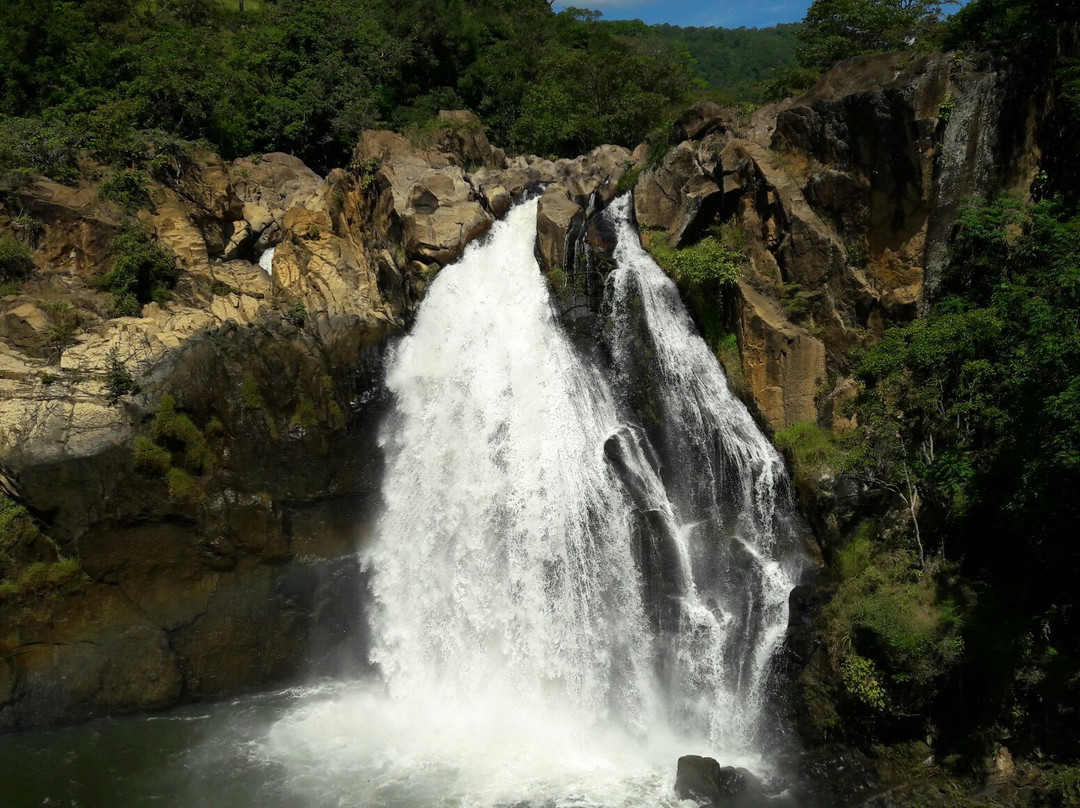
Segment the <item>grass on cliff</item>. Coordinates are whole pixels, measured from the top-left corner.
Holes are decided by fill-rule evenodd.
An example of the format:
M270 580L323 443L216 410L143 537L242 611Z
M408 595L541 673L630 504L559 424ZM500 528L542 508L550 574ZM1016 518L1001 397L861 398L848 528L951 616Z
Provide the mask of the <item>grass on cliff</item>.
M85 578L78 560L61 558L56 546L50 538L44 534L26 508L5 495L0 494L0 600L19 599L49 591L72 591L82 584ZM26 558L47 558L27 563Z
M199 475L215 466L216 459L202 430L185 414L177 411L175 399L167 394L162 396L150 430L155 443L173 453L181 454L185 468ZM150 458L150 452L144 448L143 459L152 467L161 465Z
M34 268L31 250L16 238L6 234L0 236L0 283L10 283L20 281L28 277Z
M139 316L142 305L154 301L163 302L167 299L178 278L175 258L170 251L156 242L146 230L136 226L125 230L115 237L111 246L112 266L102 279L102 286L113 293L112 316Z
M173 502L191 508L198 507L206 496L201 476L216 467L217 458L207 437L208 432L215 438L221 435L221 422L213 418L205 431L200 429L188 415L177 410L175 399L167 394L162 396L150 428L150 436L141 435L134 438L132 449L132 461L134 469L146 476L163 480Z
M691 287L709 284L721 284L734 283L740 278L746 262L744 255L738 250L726 244L713 234L689 246L677 249L671 246L668 234L659 230L644 233L643 244L663 270L681 285Z
M797 422L777 432L774 439L777 447L789 457L794 467L797 478L812 479L828 473L837 474L848 468L851 462L845 440L840 436L811 422Z
M0 583L0 601L9 600L20 600L51 592L68 593L77 592L86 582L86 576L77 559L71 558L55 562L39 562L29 565L16 580Z
M950 682L964 653L962 631L969 606L964 590L956 583L954 567L938 557L921 566L915 552L880 537L878 525L866 521L830 561L831 597L821 612L818 629L837 690L830 694L820 681L804 681L804 696L813 701L814 733L824 738L835 734L872 737L916 715L925 715Z
M4 495L0 494L0 573L14 568L16 553L23 547L40 540L41 532L24 506Z

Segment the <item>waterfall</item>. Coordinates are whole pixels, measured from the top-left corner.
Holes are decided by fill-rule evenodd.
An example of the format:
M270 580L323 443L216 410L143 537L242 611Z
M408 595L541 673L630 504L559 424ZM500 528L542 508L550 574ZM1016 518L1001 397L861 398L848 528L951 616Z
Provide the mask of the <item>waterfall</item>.
M393 694L438 690L444 699L469 702L482 682L486 698L502 692L524 709L545 709L554 698L591 724L613 713L636 727L647 726L652 682L648 637L630 545L631 508L603 454L604 438L620 424L611 396L597 372L582 363L557 322L533 254L536 204L518 207L484 245L441 273L433 283L412 331L391 362L388 383L397 403L383 443L389 462L384 491L387 511L369 561L375 573L376 663L382 668Z
M536 202L523 203L434 279L410 334L394 348L386 378L395 405L383 432L385 512L364 561L372 573L372 655L383 685L295 711L272 731L270 749L313 788L325 780L327 768L353 772L359 791L380 804L414 806L436 794L460 805L670 805L674 763L681 753L708 754L769 776L759 731L770 663L787 627L787 602L800 557L782 461L729 390L716 359L696 334L674 287L642 249L629 219L627 199L611 210L618 229L617 265L605 293L611 320L604 332L612 366L600 367L576 350L560 324L534 255Z
M756 425L745 406L730 391L718 361L694 327L675 286L643 248L630 218L631 197L623 196L607 211L617 229L616 269L609 278L610 345L616 371L616 384L625 399L645 399L642 410L663 461L662 477L674 511L679 557L690 561L679 565L676 592L683 605L673 640L675 662L672 678L681 719L691 728L706 730L711 743L720 748L738 748L753 743L764 705L770 663L783 638L788 622L788 600L802 565L800 533L782 458Z

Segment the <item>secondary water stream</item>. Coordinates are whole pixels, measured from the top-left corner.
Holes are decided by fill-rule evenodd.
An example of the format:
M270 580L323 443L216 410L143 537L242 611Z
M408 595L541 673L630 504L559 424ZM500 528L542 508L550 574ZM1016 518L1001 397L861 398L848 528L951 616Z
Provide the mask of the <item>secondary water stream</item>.
M97 725L0 743L0 770L16 748L31 749L75 777L80 751L56 752L92 732L133 756L142 737L155 774L115 780L119 802L97 802L53 784L55 801L28 804L83 805L129 804L315 806L559 806L671 806L675 760L684 753L707 754L778 783L768 700L771 665L788 623L787 600L804 562L782 461L730 391L715 357L697 334L672 284L641 247L624 198L609 211L618 233L617 264L607 288L606 367L593 366L575 350L560 324L534 255L536 202L522 204L433 281L410 335L396 347L386 379L395 401L382 444L388 461L379 536L363 557L373 576L372 653L379 679Z

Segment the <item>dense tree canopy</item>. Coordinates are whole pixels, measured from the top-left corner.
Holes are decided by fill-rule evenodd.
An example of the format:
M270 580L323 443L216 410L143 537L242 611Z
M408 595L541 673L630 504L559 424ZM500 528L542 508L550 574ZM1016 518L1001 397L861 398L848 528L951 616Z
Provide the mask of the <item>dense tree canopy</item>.
M918 48L934 44L941 31L942 9L951 0L815 0L808 10L804 23L797 35L803 44L797 51L799 60L804 66L825 69L842 59L861 54Z
M695 74L712 88L737 101L760 100L762 82L770 79L773 69L795 66L795 51L799 41L796 37L800 24L783 24L769 28L748 28L730 29L683 27L664 25L654 26L654 30L663 38L685 45L694 61Z
M1046 57L1051 51L1046 46L1055 36L1054 31L1061 24L1080 21L1080 5L1073 0L971 0L951 20L947 47L993 47L1000 52L1014 53L1035 51Z
M1076 704L1080 698L1073 675L1080 661L1074 653L1080 633L1075 613L1075 571L1080 565L1080 501L1075 494L1080 478L1080 216L1057 200L1030 205L1007 197L973 204L960 217L942 293L926 317L893 329L863 353L856 371L863 388L857 403L858 428L851 468L889 486L912 508L912 535L923 558L940 553L957 560L984 596L968 623L968 665L980 669L980 687L969 687L965 697L976 721L1005 720L1010 709L1037 732L1036 721L1049 723L1048 731L1061 734L1066 729L1051 712L1040 718L1030 711L1039 700ZM1040 668L1040 686L1011 689L1024 666Z
M276 149L296 153L322 170L345 161L360 128L372 126L407 128L429 119L439 108L468 107L479 113L496 141L514 149L562 153L609 141L633 146L683 102L693 86L687 50L643 25L619 28L601 26L574 9L558 15L542 0L249 0L241 13L233 0L187 0L162 4L145 0L52 0L30 3L0 0L6 25L0 30L0 160L64 176L79 149L89 149L102 159L123 163L153 155L172 139L205 140L228 156Z

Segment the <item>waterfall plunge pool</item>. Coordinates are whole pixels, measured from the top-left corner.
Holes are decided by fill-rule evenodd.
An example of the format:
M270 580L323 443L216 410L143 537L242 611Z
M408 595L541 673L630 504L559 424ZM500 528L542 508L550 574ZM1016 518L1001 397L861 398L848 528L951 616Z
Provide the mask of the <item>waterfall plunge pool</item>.
M695 751L671 738L671 749L638 747L617 732L581 739L556 718L532 727L503 722L502 733L490 734L492 716L430 712L430 704L399 705L387 699L376 682L296 688L215 703L190 705L161 713L97 720L71 728L0 737L0 805L10 808L57 806L64 808L105 808L157 806L164 808L437 808L692 808L695 803L676 800L672 791L677 755ZM811 808L807 801L783 795L737 804L741 808ZM727 766L753 761L721 760Z

